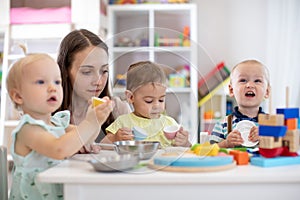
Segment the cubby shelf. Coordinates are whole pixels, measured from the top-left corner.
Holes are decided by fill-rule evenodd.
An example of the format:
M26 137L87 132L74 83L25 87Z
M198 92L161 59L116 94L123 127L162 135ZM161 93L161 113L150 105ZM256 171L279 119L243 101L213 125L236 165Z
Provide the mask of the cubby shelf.
M197 8L195 4L140 4L136 5L112 5L108 6L108 40L110 55L111 78L115 84L117 81L117 75L126 75L127 69L130 64L139 61L148 60L168 66L167 72L176 73L176 67L188 65L189 67L190 84L183 87L169 87L167 90L167 100L166 105L167 113L174 118L180 123L190 132L192 140L196 142L198 126L198 117L197 104L198 100L197 89L198 76L197 67L197 15L196 17ZM185 27L189 27L189 38L190 44L186 46L177 46L173 44L162 46L156 42L158 36L177 40L183 32ZM113 91L118 95L124 95L125 88L115 87Z
M8 146L9 148L10 134L11 130L17 126L19 116L8 96L6 89L6 82L5 82L9 66L18 59L24 56L24 54L18 44L24 44L27 48L27 53L33 53L40 52L47 53L51 56L56 59L57 55L57 52L61 39L71 31L75 29L85 28L97 34L101 33L103 29L107 29L106 17L100 12L101 0L91 0L87 1L83 0L46 0L42 1L8 0L0 0L0 44L3 51L2 75L1 94L0 139L0 145ZM41 11L38 9L49 9L47 8L58 9L62 7L68 8L70 12L68 16L71 20L59 23L51 22L53 15L49 17L49 20L42 23L12 23L12 9L21 8L27 8L27 13L26 17L28 20L28 11L30 11L31 16L35 16L35 11ZM39 19L33 17L29 20L35 20L39 21ZM99 36L104 37L104 35Z

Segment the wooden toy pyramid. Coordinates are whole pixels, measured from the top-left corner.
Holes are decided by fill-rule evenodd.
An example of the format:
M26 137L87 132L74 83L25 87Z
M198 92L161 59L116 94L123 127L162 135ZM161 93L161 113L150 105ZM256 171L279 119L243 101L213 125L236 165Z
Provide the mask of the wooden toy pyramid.
M264 167L280 166L285 165L296 164L300 164L300 157L297 153L299 149L299 131L298 127L299 113L299 108L288 108L288 97L287 100L287 108L280 108L276 109L276 114L261 114L258 116L259 130L259 134L260 138L259 143L259 149L260 157L255 157L251 158L251 164Z

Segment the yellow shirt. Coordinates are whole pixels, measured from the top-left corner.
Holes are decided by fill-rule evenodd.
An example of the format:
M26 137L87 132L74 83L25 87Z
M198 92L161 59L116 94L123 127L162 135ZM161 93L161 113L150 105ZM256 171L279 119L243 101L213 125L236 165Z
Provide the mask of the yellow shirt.
M141 128L144 129L148 136L145 140L148 141L159 141L162 147L171 146L172 140L168 140L164 135L163 130L164 127L172 125L178 125L178 124L174 119L170 117L165 115L161 115L160 118L156 119L149 119L136 116L133 112L129 114L125 114L118 117L110 126L106 128L106 132L110 132L110 133L114 134L121 128L126 127L131 129L136 126Z

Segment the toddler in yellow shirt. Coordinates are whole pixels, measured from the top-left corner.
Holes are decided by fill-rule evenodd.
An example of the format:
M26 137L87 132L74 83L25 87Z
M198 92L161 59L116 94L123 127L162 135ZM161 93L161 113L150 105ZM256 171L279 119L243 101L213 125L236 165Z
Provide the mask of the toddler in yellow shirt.
M167 84L166 76L163 70L158 64L148 61L142 61L130 65L128 70L126 83L127 83L125 94L129 103L133 106L134 110L132 113L119 116L106 130L108 137L114 141L130 140L134 138L132 130L135 126L143 129L147 136L145 140L150 141L159 141L162 147L171 146L181 146L188 147L192 144L189 141L189 133L182 128L181 126L174 139L175 140L170 140L165 137L163 130L165 126L175 125L179 126L177 122L172 118L164 114L165 110L165 103Z

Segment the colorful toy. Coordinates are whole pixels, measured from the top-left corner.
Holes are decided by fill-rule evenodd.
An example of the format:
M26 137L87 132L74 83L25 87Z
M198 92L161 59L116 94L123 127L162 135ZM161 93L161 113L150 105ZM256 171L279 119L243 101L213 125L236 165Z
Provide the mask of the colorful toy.
M200 100L208 94L222 82L228 77L230 76L230 72L223 62L221 62L212 69L209 73L199 80L198 85L198 93Z
M197 144L193 145L191 149L196 155L201 156L217 156L219 152L219 148L220 149L218 145L216 144L212 144L212 145L208 142L206 142L202 144Z
M185 75L181 74L170 74L169 77L169 86L172 87L185 87L185 77L186 79Z
M236 161L237 165L248 165L249 161L249 156L247 152L235 150L233 150L229 152L229 154L234 156L234 160Z
M298 124L299 112L299 108L278 108L276 110L277 114L273 115L260 114L258 118L259 120L259 137L260 135L259 153L263 156L251 159L251 163L255 165L266 167L293 164L300 164L300 156L298 156L299 144L299 133ZM296 157L293 159L288 157Z
M185 26L182 34L181 32L177 38L172 38L160 36L159 35L158 33L155 33L154 40L154 46L190 46L190 30L189 26Z

